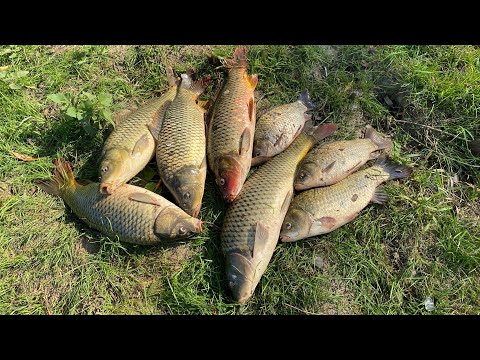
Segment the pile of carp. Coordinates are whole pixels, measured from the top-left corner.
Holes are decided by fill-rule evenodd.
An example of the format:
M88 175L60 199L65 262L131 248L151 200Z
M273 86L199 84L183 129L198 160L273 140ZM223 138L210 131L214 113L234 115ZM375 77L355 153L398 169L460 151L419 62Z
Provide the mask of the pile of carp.
M306 91L302 92L296 102L272 108L257 119L254 93L258 80L257 75L248 75L246 49L241 47L236 49L231 59L223 59L228 75L211 100L207 111L198 99L211 82L210 76L194 81L192 72L176 77L171 69L167 71L170 87L164 94L132 111L123 111L116 119L117 124L104 143L99 166L100 183L75 180L69 164L61 159L55 160L54 176L49 180L40 182L40 186L47 192L61 197L81 220L106 235L130 243L152 245L169 240L182 239L202 231L202 222L198 217L201 207L208 165L224 200L229 203L221 230L221 246L225 258L228 283L235 301L244 304L252 295L272 256L278 241L290 242L330 232L353 220L369 202L384 203L388 197L379 185L385 181L410 176L411 168L393 163L387 160L393 145L390 139L367 126L363 138L319 144L322 140L335 132L338 127L334 124L313 125L309 111L315 107ZM127 183L143 169L155 156L160 178L175 200L176 204L153 192ZM371 159L378 159L374 165L363 170L356 171ZM260 167L247 179L251 166ZM303 191L294 197L294 190Z

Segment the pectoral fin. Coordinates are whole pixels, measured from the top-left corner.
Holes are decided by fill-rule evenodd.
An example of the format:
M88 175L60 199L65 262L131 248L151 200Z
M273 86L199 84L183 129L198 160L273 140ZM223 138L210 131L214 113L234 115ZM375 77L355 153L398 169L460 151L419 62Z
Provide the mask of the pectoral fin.
M269 229L266 225L261 222L258 222L256 226L255 235L254 247L252 253L252 257L255 258L264 250L268 240L269 234Z
M245 128L245 129L241 136L240 141L239 151L239 155L242 155L246 153L250 150L251 134L251 132L249 128Z
M151 145L151 141L149 135L148 137L148 133L145 133L137 142L135 145L133 150L132 151L132 155L136 156L140 155Z
M255 120L255 105L253 97L251 97L247 105L249 117L250 122L256 121Z
M335 218L331 217L323 217L317 220L317 221L321 223L322 225L323 226L328 229L332 229L335 225L337 221L336 220Z

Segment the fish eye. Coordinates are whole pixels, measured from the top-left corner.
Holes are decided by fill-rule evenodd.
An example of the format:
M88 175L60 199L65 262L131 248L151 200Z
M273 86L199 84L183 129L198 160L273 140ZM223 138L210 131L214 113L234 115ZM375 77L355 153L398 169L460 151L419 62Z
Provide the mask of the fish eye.
M292 224L290 223L286 223L285 227L286 227L287 230L290 230L292 228Z
M299 177L302 181L306 176L306 173L305 172L301 172L299 175Z
M190 199L191 196L189 192L185 192L183 195L183 199L186 200Z
M256 151L254 155L256 157L261 155L260 151Z
M187 228L186 230L185 225L184 227L183 225L179 227L179 234L183 235L187 233Z
M109 169L109 167L107 166L105 166L101 168L101 172L104 173L106 173Z
M219 181L219 183L222 187L225 183L225 179L224 178L220 178Z

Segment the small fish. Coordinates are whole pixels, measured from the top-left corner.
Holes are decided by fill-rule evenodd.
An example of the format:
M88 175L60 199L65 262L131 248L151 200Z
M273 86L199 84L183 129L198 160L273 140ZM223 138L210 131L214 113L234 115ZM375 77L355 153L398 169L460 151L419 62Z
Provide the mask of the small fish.
M305 113L315 108L315 104L311 102L310 95L306 89L300 95L297 101L275 107L264 114L257 120L254 139L252 162L252 166L257 166L267 161L287 148L302 131L306 121L311 120L311 115Z
M226 212L221 235L221 242L222 250L226 258L226 270L229 283L234 299L240 303L246 302L252 295L272 256L278 240L282 223L293 195L293 181L297 165L315 143L332 134L337 129L335 124L324 124L319 126L310 134L310 129L305 129L286 150L258 169L245 183L236 199L229 207Z
M175 78L173 75L173 70L167 69L167 76L171 86L161 97L151 100L134 111L125 110L115 119L118 124L107 138L105 142L102 150L99 169L100 181L101 184L99 188L102 194L112 194L117 188L131 179L141 171L155 155L156 143L158 132L162 124L165 112L168 106L175 97L177 87Z
M387 201L387 196L380 184L388 180L408 177L412 172L412 168L403 165L399 165L386 160L386 156L381 156L375 165L367 169L356 172L343 180L331 186L311 189L301 193L294 198L285 217L279 239L283 242L291 242L330 232L351 221L371 202L382 204Z
M220 190L225 201L232 202L239 193L250 170L256 119L256 109L254 99L254 93L258 80L257 75L248 75L247 66L246 49L242 47L236 49L232 59L225 60L228 71L228 76L218 93L209 114L207 153L209 166L215 176L215 181Z
M159 172L163 182L174 197L178 205L190 215L196 217L200 211L204 190L207 169L205 124L204 120L205 110L197 104L197 97L204 92L212 79L208 77L198 81L193 81L191 76L193 72L183 75L175 97L166 110L162 126L159 133L156 155Z
M377 158L383 153L389 154L393 146L393 142L378 132L372 127L368 125L365 130L363 139L334 141L315 148L310 151L299 166L295 181L295 190L300 191L316 187L332 185L340 181L357 170L369 160Z
M99 192L100 183L80 181L75 181L70 165L65 161L61 159L56 161L53 179L37 183L47 193L61 197L76 215L87 224L109 237L130 243L146 245L154 245L170 240L175 240L184 238L202 231L202 221L190 216L174 204L157 194L139 187L127 184L120 185L112 195L104 195ZM80 183L89 183L84 186Z

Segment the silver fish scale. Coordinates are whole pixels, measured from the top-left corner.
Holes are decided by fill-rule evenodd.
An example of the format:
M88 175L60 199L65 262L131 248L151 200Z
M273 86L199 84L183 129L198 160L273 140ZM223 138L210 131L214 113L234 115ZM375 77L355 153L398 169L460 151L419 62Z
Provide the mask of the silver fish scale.
M111 195L103 195L99 193L98 187L99 183L93 183L86 186L79 186L73 193L63 196L66 203L78 217L84 221L90 226L100 231L108 236L115 237L117 234L120 240L132 243L141 244L153 244L161 242L161 239L156 236L154 232L154 225L156 217L156 206L154 205L133 201L128 198L133 191L127 191L129 185L124 185Z
M104 151L114 147L119 148L124 148L128 151L132 151L138 140L146 133L150 134L147 125L153 122L161 125L162 118L166 108L164 105L167 101L172 101L175 95L175 91L176 87L173 87L160 97L156 98L141 106L126 117L122 122L115 126L115 127L105 142L104 147Z
M298 163L313 143L311 136L300 135L291 146L256 171L246 182L237 198L227 210L222 231L222 249L224 253L235 251L252 251L255 239L255 231L257 222L275 223L280 212L283 203L289 191L293 191L293 180ZM283 219L279 219L280 226Z
M178 94L167 110L165 117L159 136L157 152L157 160L160 172L167 178L171 177L178 171L186 167L193 167L200 168L205 156L206 141L205 136L204 111L194 101L191 95L184 93L189 90L179 89Z

